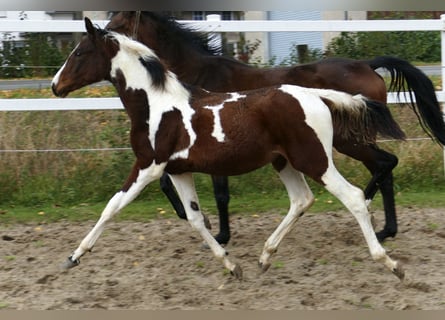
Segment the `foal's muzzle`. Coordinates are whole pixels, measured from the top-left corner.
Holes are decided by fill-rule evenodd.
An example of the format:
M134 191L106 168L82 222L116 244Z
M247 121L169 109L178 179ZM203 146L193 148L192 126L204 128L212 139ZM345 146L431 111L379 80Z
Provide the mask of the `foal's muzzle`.
M58 91L56 88L56 84L54 83L52 83L51 88L54 95L58 97L62 97L63 98L67 96L67 93L61 92L63 91Z

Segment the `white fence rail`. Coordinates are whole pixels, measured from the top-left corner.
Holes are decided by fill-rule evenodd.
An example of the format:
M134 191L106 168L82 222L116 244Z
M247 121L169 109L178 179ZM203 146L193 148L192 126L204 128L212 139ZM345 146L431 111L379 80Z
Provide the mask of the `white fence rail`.
M292 31L299 32L318 31L322 32L343 31L431 31L443 31L445 28L445 23L443 19L418 19L414 20L311 20L302 20L294 21L290 20L282 21L274 20L223 20L219 21L209 20L204 21L188 20L181 20L180 23L198 28L203 31L212 32L275 32ZM0 32L85 32L85 29L83 20L14 20L0 20ZM95 20L92 22L103 28L108 22L108 20Z
M442 90L436 92L439 102L445 102L445 14L440 19L422 20L353 20L343 21L337 20L315 21L180 21L180 22L208 32L299 32L318 31L322 32L343 31L441 31L441 50ZM0 111L39 111L62 110L96 110L119 109L123 108L119 98L101 98L45 99L0 99ZM0 32L84 32L84 22L80 20L76 21L54 20L1 20L0 25ZM388 102L406 102L404 94L398 97L393 93L388 93ZM98 20L93 22L103 28L109 21L103 20Z

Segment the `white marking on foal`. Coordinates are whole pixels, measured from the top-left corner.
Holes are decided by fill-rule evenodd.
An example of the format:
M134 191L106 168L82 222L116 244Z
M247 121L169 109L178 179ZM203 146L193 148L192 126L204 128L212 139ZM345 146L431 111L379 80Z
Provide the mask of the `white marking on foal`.
M304 112L305 116L305 121L309 126L313 128L318 138L322 143L325 148L326 154L332 154L332 137L333 127L331 117L331 113L327 105L321 100L319 96L314 93L311 93L303 87L287 85L283 85L278 89L289 94L301 103L300 105Z
M209 246L213 252L214 255L223 262L224 266L232 272L238 277L242 277L242 273L240 268L229 260L225 249L218 243L205 226L202 213L200 209L198 197L196 191L192 173L183 173L185 174L174 175L170 175L172 181L184 206L188 221L195 230L197 230L204 240ZM193 202L197 206L195 207L191 206Z
M351 111L360 112L360 109L364 108L366 105L365 101L366 97L360 94L354 95L347 93L330 89L325 89L309 88L292 85L282 85L279 89L290 94L294 96L298 92L303 92L333 101L335 104L335 108L340 109L342 108Z
M189 91L178 81L176 75L168 70L166 73L166 81L163 88L154 88L149 74L141 71L142 66L139 60L140 56L159 60L152 50L134 41L131 41L124 37L117 35L118 40L124 44L113 59L111 61L112 65L111 76L115 77L118 69L122 72L126 81L126 89L143 90L146 92L149 102L149 118L147 122L149 129L148 137L151 145L155 150L156 146L156 136L164 114L175 110L179 110L182 116L183 125L189 136L189 145L183 149L173 154L169 159L183 158L187 158L189 153L189 149L193 146L196 140L196 134L193 129L191 123L191 119L195 112L189 103L190 95Z
M372 226L371 217L367 209L367 205L365 201L364 194L362 190L352 185L341 176L335 168L332 159L330 159L328 169L322 177L322 180L325 184L326 189L334 195L346 206L356 219L361 229L368 246L371 255L374 260L383 262L391 271L396 272L398 268L398 264L387 256L385 250L378 241Z
M136 198L145 187L151 182L160 178L167 163L156 164L154 161L149 167L140 170L136 179L127 191L119 191L111 198L103 211L100 218L94 227L82 241L71 257L72 261L76 261L86 252L92 248L103 231L107 222L122 209Z
M290 203L290 207L288 213L277 228L269 237L265 243L262 253L259 260L260 265L263 271L266 271L270 265L269 261L272 254L275 253L279 245L287 234L291 231L301 215L312 205L314 198L312 192L306 182L302 173L296 170L288 163L285 168L280 171L279 175L288 192Z
M224 108L223 103L216 106L207 106L203 108L211 110L213 114L214 120L212 135L217 141L222 143L225 139L225 135L222 128L220 116L219 112Z
M78 48L79 44L76 45L76 46L70 54L65 62L62 67L61 67L53 78L52 81L52 86L57 85L57 84L59 81L60 75L65 67L69 59L77 48Z
M222 126L221 122L220 111L224 108L224 104L230 102L234 102L238 101L238 100L246 97L245 95L241 95L236 92L230 93L231 97L221 103L215 106L207 106L203 108L210 110L211 110L213 114L214 120L212 135L217 141L221 143L225 141L225 135Z

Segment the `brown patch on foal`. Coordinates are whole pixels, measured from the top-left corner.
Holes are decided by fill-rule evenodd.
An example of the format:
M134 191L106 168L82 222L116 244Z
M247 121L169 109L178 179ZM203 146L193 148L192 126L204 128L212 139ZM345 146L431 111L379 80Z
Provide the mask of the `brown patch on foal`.
M178 109L174 108L175 110L164 113L158 127L155 138L155 147L156 159L158 163L167 161L171 155L188 147L190 143L190 138L184 126L182 113Z

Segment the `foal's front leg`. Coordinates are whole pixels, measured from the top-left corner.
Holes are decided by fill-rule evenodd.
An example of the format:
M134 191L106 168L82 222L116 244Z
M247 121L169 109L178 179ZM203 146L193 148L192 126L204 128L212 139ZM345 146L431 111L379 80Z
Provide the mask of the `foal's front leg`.
M232 263L227 257L227 253L223 247L218 243L205 226L204 218L200 210L198 198L195 187L193 177L191 173L187 173L179 175L170 175L171 179L180 197L186 211L187 219L193 228L198 231L218 259L222 260L224 266L232 272L238 279L242 279L242 271L239 265Z
M82 241L78 247L62 267L65 268L71 268L78 265L80 263L79 258L84 255L88 251L90 251L103 231L107 222L122 209L137 197L142 190L152 181L158 179L162 174L166 164L165 163L159 164L152 163L151 165L143 169L141 169L137 161L123 188L112 197L103 211L100 218L94 227Z
M314 197L302 173L296 170L288 163L279 173L281 179L287 189L290 201L290 207L288 213L276 229L266 241L259 260L259 266L263 272L267 271L270 266L270 258L277 250L281 242L284 238L292 229L298 220L312 204L314 200Z

